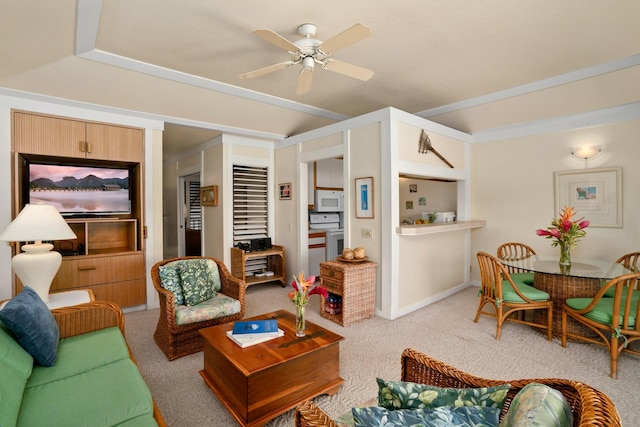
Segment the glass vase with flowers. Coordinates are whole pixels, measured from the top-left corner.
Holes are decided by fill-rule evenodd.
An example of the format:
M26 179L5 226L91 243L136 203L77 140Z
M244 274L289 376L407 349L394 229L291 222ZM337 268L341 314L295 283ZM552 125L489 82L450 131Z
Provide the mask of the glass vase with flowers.
M535 231L537 235L553 240L552 247L560 246L560 258L559 263L561 267L567 267L571 265L571 250L581 238L586 237L586 228L590 225L589 221L582 218L577 220L573 220L575 213L575 208L565 206L560 213L560 217L552 220L551 225L545 229L539 229Z
M317 294L327 298L328 294L327 290L318 284L315 284L316 278L315 276L304 277L304 273L300 273L298 277L294 276L294 280L290 283L293 288L289 293L289 298L296 307L296 337L303 337L305 334L305 308L309 301L311 295Z

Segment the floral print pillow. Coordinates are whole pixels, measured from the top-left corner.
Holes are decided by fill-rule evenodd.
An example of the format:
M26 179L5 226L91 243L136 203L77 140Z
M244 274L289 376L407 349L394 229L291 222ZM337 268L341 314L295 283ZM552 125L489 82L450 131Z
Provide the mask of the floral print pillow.
M394 381L387 381L376 378L379 387L378 398L378 405L388 409L430 409L445 406L459 407L468 406L476 406L497 408L501 411L505 399L510 388L510 384L493 387L477 388L441 388L429 385L408 382Z
M408 409L390 410L379 407L352 408L354 427L377 427L381 426L388 427L413 426L456 427L497 427L501 410L497 408L474 406L467 407L441 407L430 409Z
M508 411L503 420L501 426L510 427L571 427L573 424L573 415L569 403L561 392L550 387L539 383L530 383L521 389L513 399Z
M184 297L184 301L187 306L194 306L209 299L214 295L213 286L213 282L207 260L203 259L197 259L182 263L178 266L178 270L182 286L182 292Z
M182 286L179 273L176 266L172 266L166 265L159 267L159 274L161 282L161 285L163 288L172 292L174 296L174 305L184 305L184 298L182 290Z

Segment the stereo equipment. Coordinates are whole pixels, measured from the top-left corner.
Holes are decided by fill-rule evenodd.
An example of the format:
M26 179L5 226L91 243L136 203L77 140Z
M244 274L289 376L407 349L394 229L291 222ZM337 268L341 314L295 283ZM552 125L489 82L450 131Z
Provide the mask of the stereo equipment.
M271 238L266 237L268 238L251 239L250 243L251 249L251 251L261 251L269 249L273 248L272 247Z

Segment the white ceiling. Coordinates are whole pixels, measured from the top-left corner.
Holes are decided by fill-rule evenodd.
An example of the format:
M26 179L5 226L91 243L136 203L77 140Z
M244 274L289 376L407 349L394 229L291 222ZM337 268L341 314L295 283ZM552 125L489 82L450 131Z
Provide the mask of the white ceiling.
M166 120L165 155L170 155L224 132L275 140L391 106L469 133L481 140L569 121L592 125L615 117L640 118L640 2L633 0L602 1L598 0L403 0L394 2L378 0L272 0L268 1L188 0L21 0L1 0L0 35L0 86L5 93L28 92L121 109ZM291 41L298 40L297 26L306 22L317 24L319 40L326 40L359 22L369 27L373 36L337 52L335 58L375 71L374 77L365 82L316 68L310 93L296 96L297 66L247 80L238 79L239 74L290 59L288 53L251 33L257 29L271 29Z

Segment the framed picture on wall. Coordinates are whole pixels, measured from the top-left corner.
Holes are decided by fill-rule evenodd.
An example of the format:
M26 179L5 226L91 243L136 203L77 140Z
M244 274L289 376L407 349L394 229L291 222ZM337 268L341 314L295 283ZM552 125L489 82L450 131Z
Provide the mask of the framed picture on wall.
M201 206L218 206L218 188L217 184L212 186L201 187L200 192Z
M291 183L281 183L283 184L279 184L279 196L280 200L291 200Z
M355 188L356 218L374 218L374 208L373 204L374 200L373 195L374 188L373 187L373 177L355 178Z
M590 222L590 227L601 227L622 228L622 205L621 168L617 167L583 170L562 171L554 173L555 189L555 207L556 213L560 212L564 206L574 207L578 218L583 217Z

